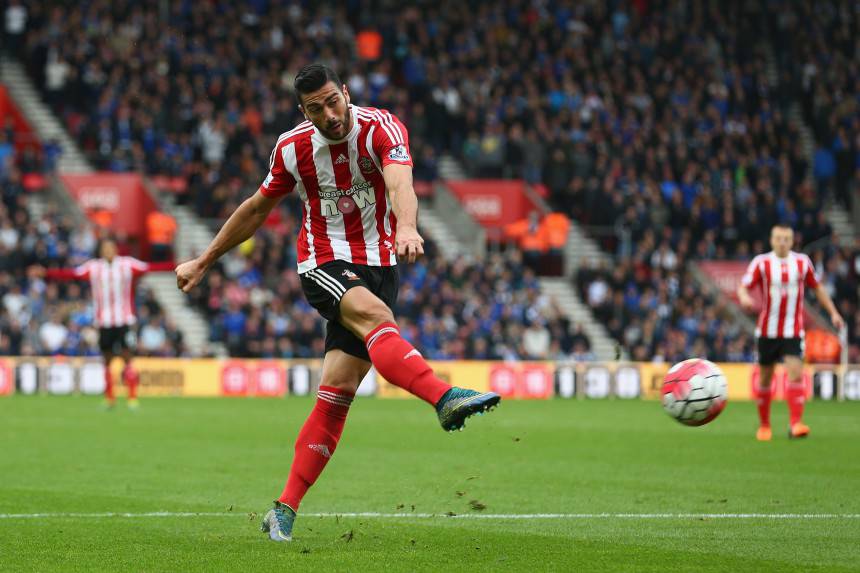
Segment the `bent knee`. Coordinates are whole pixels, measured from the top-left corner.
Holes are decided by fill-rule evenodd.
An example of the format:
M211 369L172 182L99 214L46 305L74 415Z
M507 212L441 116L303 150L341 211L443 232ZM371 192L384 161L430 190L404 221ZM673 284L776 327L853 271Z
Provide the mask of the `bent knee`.
M362 380L353 376L352 377L346 376L324 376L320 382L320 386L327 386L335 388L340 391L355 394Z

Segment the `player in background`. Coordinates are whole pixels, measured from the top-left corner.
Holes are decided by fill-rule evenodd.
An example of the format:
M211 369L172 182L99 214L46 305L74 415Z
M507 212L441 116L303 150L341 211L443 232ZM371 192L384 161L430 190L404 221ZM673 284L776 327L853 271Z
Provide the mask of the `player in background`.
M417 230L417 200L412 183L412 163L405 126L388 111L351 105L348 89L327 66L312 64L300 69L294 83L300 109L307 120L279 137L270 159L270 171L257 192L237 208L202 255L176 268L178 288L189 293L219 257L253 235L283 196L295 190L303 201L303 219L297 243L299 276L307 299L327 321L326 350L316 405L299 433L292 465L284 490L263 521L262 528L273 541L289 541L300 501L322 472L338 444L354 394L372 364L384 378L434 406L443 430L462 429L467 417L493 408L501 400L497 394L454 388L437 378L421 354L401 336L391 309L396 300L398 287L397 255L411 262L423 253L423 240Z
M34 274L57 280L89 280L93 303L94 324L99 331L99 347L104 360L105 392L105 403L108 408L112 408L115 402L113 380L110 365L115 357L120 356L124 363L122 378L128 388L127 401L129 408L136 409L139 405L137 398L138 375L131 365L136 339L134 328L137 321L134 297L134 281L147 272L171 271L174 267L173 263L147 263L131 257L118 255L117 243L110 239L103 239L98 247L99 258L92 259L74 268L45 269L39 266L33 269Z
M802 421L805 399L802 377L804 338L803 311L805 287L813 289L819 302L828 314L834 327L842 330L844 322L816 273L812 262L808 256L791 250L794 240L793 230L789 225L779 224L772 228L770 236L772 251L755 257L744 274L737 292L741 307L752 311L754 304L749 289L761 288L764 304L757 321L756 332L759 369L759 386L756 394L760 424L756 437L759 441L771 440L770 410L772 395L771 385L776 363L783 359L788 375L786 395L790 416L789 438L807 437L810 430Z

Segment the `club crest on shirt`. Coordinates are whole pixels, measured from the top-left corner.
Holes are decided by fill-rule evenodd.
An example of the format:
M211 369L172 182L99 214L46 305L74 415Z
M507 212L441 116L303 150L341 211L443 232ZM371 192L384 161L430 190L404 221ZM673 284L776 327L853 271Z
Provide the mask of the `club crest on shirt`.
M398 145L390 150L388 156L389 159L395 161L409 161L410 157L405 145Z
M374 171L375 167L372 161L369 157L363 156L358 159L358 164L360 169L362 173L370 173Z

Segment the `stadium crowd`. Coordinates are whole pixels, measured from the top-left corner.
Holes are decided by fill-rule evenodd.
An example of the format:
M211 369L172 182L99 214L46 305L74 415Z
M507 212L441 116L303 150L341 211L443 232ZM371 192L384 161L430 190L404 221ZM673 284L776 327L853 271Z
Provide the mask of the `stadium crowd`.
M92 307L89 286L86 281L59 282L41 279L26 270L34 266L65 267L75 266L93 257L98 242L93 229L75 226L51 208L38 219L33 219L27 209L28 193L22 180L50 168L38 148L29 148L21 154L9 143L13 139L5 136L0 142L0 189L2 200L0 204L0 355L46 355L99 356L98 334L93 325ZM139 355L156 356L176 356L185 353L181 333L170 323L148 289L139 289L137 294L139 314L137 329Z
M383 3L322 3L281 2L140 4L124 0L55 5L37 0L27 3L26 31L15 39L33 78L97 167L117 171L134 170L174 179L173 189L204 218L223 219L257 186L276 135L302 120L291 93L293 74L308 60L324 61L340 71L355 103L389 108L409 126L417 179L435 180L439 155L449 152L474 176L515 177L546 184L553 206L588 227L620 261L613 270L583 268L576 279L584 294L594 282L610 285L604 297L593 300L597 312L634 357L665 354L668 359L715 345L717 355L750 357L750 339L735 333L717 301L693 293L687 263L707 259L746 259L767 249L762 231L779 220L795 225L801 246L823 239L814 252L819 267L841 271L832 286L842 310L857 309L854 252L828 245L832 232L823 212L824 197L844 199L858 183L857 43L857 16L848 0L728 3L635 0L631 2L421 2L388 10ZM211 276L209 289L197 299L217 325L212 334L240 355L317 353L321 334L299 292L294 274L292 217L297 205L288 199L265 233ZM478 355L467 336L440 341L426 340L437 356ZM815 137L816 154L808 158L792 106L796 100ZM433 334L447 304L431 306L435 321L401 312ZM484 269L467 266L466 276L497 275L509 262L494 261ZM451 303L465 324L468 295ZM860 352L857 324L850 327L855 350ZM529 298L526 287L505 296ZM517 327L525 331L529 318L521 315ZM261 332L243 343L241 332ZM445 264L433 258L421 269ZM412 290L405 275L404 301Z
M554 301L541 293L534 272L523 264L522 255L516 250L494 255L479 265L462 259L449 262L439 255L432 242L425 243L427 256L416 264L400 266L400 295L394 310L404 336L421 349L429 359L593 359L589 341L579 325L571 324ZM247 357L307 358L320 356L324 350L324 324L315 310L306 302L295 267L292 225L294 220L291 216L271 224L216 265L199 289L190 296L210 320L212 340L225 343L231 355Z

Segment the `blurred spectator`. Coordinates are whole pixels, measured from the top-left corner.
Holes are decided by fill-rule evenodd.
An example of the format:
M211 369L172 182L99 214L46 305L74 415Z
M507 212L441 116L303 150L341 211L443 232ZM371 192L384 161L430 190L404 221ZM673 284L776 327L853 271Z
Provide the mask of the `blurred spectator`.
M686 264L697 259L745 259L764 250L761 232L780 220L795 226L801 246L833 235L823 212L823 196L846 200L860 184L860 121L857 96L857 12L848 0L754 3L665 0L627 3L438 2L413 4L369 18L368 8L354 3L199 3L143 4L122 0L62 4L13 0L6 12L6 32L27 30L22 50L15 50L79 144L99 168L182 178L180 199L207 219L222 219L260 185L275 138L302 120L290 91L295 71L312 58L342 70L354 103L389 108L409 126L417 179L435 180L443 153L458 158L471 176L522 178L547 185L553 207L590 228L621 261L615 269L582 268L578 278L581 290L615 336L634 356L666 359L695 351L742 360L749 358L749 339L727 335L724 310L692 287ZM213 335L239 354L313 355L322 333L297 288L293 244L299 208L294 199L282 202L271 229L212 274L197 302L212 317ZM486 290L475 284L504 275L527 276L518 255L510 254L478 266L429 260L404 271L404 304L429 356L523 356L520 336L529 320L519 306L483 317L483 306L467 296L419 295L429 272L462 271L470 280L446 278L444 283L479 292L490 301L542 297L528 282ZM8 220L22 235L21 168L0 161ZM542 320L568 334L557 351L587 355L586 346L573 344L559 314ZM814 134L816 155L806 156L794 101ZM844 277L834 284L840 308L857 309ZM267 301L282 299L292 320L272 319ZM829 248L820 264L840 264L849 255ZM31 249L42 253L55 248L37 232ZM42 162L50 169L58 150L44 146ZM539 313L553 313L545 300ZM776 83L769 77L775 57Z
M176 221L169 214L155 210L147 215L146 222L147 238L151 248L151 261L158 262L173 260L173 243L177 228Z
M31 220L25 205L23 191L12 179L0 177L0 303L0 352L9 354L38 355L66 354L71 355L98 355L97 336L92 326L92 311L88 284L66 284L46 283L35 276L27 277L24 270L33 265L74 267L92 256L97 241L91 228L76 228L73 232L70 223L51 209L39 220ZM142 349L142 354L177 355L185 353L181 337L173 327L168 327L159 307L147 290L140 288L138 292L138 300L155 311L160 317L151 321L165 329L168 342L152 352ZM13 167L18 164L19 157L14 150L10 158Z

